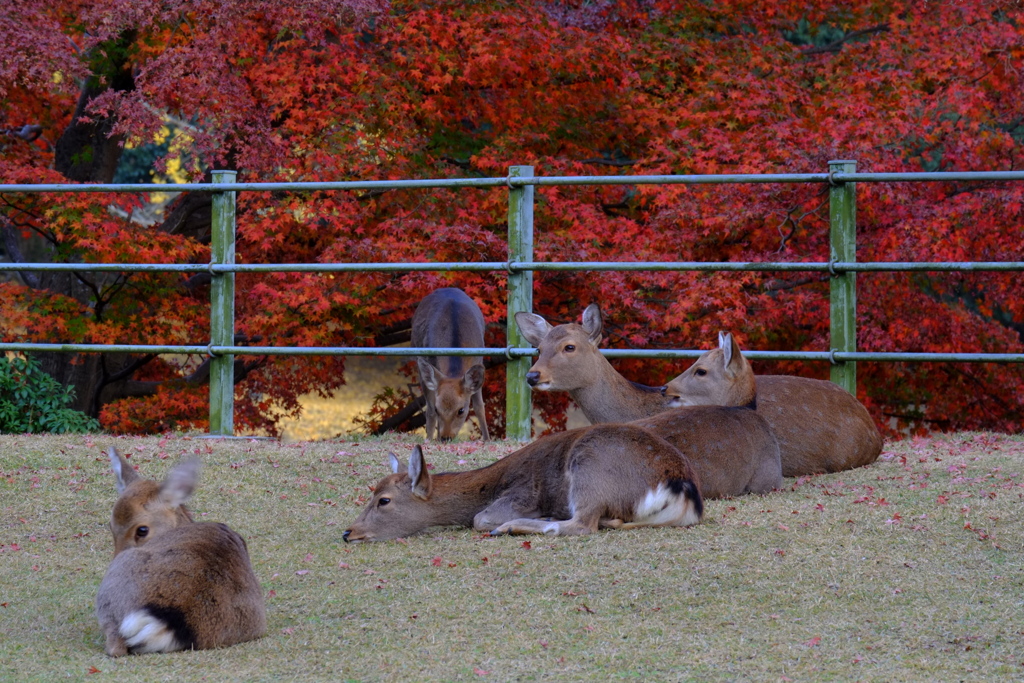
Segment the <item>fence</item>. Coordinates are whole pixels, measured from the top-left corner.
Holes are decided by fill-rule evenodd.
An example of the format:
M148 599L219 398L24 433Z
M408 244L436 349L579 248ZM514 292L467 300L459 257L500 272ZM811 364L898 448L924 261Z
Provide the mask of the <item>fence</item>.
M830 274L830 349L823 351L744 351L748 358L829 361L832 380L855 394L857 361L1024 362L1024 354L856 352L856 272L917 271L1024 271L1024 262L856 262L856 182L1024 181L1023 172L857 173L855 161L830 161L828 173L713 175L534 177L532 166L510 166L508 177L467 179L280 183L236 183L234 171L214 171L210 184L0 185L0 193L79 192L212 192L211 262L207 264L0 264L0 271L96 272L208 272L212 275L210 343L203 345L129 345L0 343L0 351L210 354L211 360L210 389L210 434L225 436L233 435L234 355L366 355L389 356L438 355L504 356L508 357L506 419L507 438L527 441L531 433L531 395L525 376L536 350L526 345L514 323L508 326L507 348L442 349L355 347L259 347L234 345L234 274L241 272L498 271L508 272L508 320L519 311L532 311L533 272L561 270L594 271L700 271L821 272ZM830 254L828 262L775 263L767 262L533 262L534 188L539 186L576 185L727 184L737 183L816 183L830 186ZM239 191L318 191L447 188L507 187L509 193L507 262L299 264L235 264L235 197ZM696 350L603 350L607 357L694 358L703 352Z

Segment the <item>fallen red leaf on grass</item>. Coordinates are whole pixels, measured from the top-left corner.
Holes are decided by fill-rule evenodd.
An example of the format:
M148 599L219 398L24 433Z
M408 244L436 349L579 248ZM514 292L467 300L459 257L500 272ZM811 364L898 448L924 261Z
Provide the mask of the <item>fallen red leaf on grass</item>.
M442 558L439 556L435 556L432 561L432 565L436 567L440 567L442 563Z
M530 541L524 541L521 545L522 548L529 550L532 548L531 543Z
M803 643L806 647L815 647L820 644L821 638L819 637L814 637L809 640Z

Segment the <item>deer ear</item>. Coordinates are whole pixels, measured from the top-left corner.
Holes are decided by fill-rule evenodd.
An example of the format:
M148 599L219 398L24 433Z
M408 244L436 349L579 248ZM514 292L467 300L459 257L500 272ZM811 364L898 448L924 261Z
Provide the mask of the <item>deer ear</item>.
M115 448L111 447L108 450L108 457L110 458L111 466L116 478L116 489L119 494L123 493L130 484L139 479L138 475L133 468L119 453Z
M541 316L533 313L525 312L519 312L515 314L515 322L523 337L534 347L538 347L553 327Z
M726 372L730 377L739 376L747 371L748 365L735 338L732 334L726 334L727 344L724 351Z
M398 474L406 472L407 468L405 464L401 462L399 458L393 453L389 452L389 460L393 473Z
M603 331L603 325L602 314L599 305L595 304L590 304L585 310L582 317L582 326L591 343L597 346L601 340Z
M732 334L719 332L719 347L723 352L723 364L724 368L728 369L732 361L733 344L732 339Z
M190 497L197 485L201 466L199 459L194 457L186 460L177 465L165 478L161 486L160 493L163 500L169 507L176 508L180 506Z
M413 495L421 499L425 500L430 497L432 485L432 480L425 463L421 447L417 445L413 449L409 462L408 472L411 482Z
M421 357L417 357L417 363L421 382L425 389L432 391L437 391L438 385L438 381L435 373L436 369L429 361Z
M484 381L484 374L485 370L483 364L475 364L467 371L463 378L463 387L465 392L471 394L481 389Z

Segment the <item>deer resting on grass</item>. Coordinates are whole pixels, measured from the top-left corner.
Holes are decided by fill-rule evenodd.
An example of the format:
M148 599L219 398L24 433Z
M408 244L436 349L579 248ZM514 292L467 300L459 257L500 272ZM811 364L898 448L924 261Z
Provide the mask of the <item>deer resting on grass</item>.
M187 460L172 469L162 483L141 478L113 447L108 452L119 495L110 524L116 553L101 583L96 601L96 615L106 638L105 651L110 656L222 647L262 637L266 630L265 609L261 586L253 572L244 539L222 523L195 523L184 503L197 485L199 460Z
M467 418L471 401L478 422L482 439L489 439L482 393L484 370L481 357L445 356L417 357L421 387L425 398L426 438L447 441L457 436ZM461 290L456 288L443 288L434 291L421 301L413 316L411 341L412 347L433 348L483 348L485 321L477 304Z
M476 530L494 535L517 534L584 535L605 528L627 529L644 526L689 526L700 522L704 506L695 476L687 460L676 448L651 432L634 425L605 425L555 434L527 446L486 467L470 471L429 474L420 446L414 447L407 466L390 453L393 473L377 483L372 500L342 537L347 542L383 540L409 536L433 525L471 526Z
M868 412L856 398L833 382L792 376L768 375L757 378L757 410L770 424L779 443L784 476L798 476L822 472L834 472L866 465L876 460L882 449L882 439ZM719 348L706 352L686 371L667 384L664 391L668 407L710 405L741 405L745 398L746 383L755 377L732 334L719 334Z
M831 382L790 376L762 375L757 380L756 412L767 421L778 440L784 476L796 476L849 469L872 463L881 452L882 440L866 409L855 397ZM527 381L536 390L567 391L592 423L631 421L658 414L680 405L697 405L709 402L698 397L681 395L667 402L660 389L631 382L622 377L598 350L602 334L602 319L599 306L592 304L583 313L582 324L551 325L538 314L516 313L516 321L525 338L540 350L539 357L527 375ZM748 405L731 401L725 405Z

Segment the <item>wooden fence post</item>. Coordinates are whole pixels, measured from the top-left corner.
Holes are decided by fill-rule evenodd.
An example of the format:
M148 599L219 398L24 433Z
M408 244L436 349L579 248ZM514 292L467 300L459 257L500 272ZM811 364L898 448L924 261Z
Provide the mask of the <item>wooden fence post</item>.
M232 436L234 431L233 423L234 375L234 356L230 354L212 355L209 388L210 406L209 431L211 435ZM232 191L219 191L212 194L211 264L235 264L235 233L236 193ZM210 330L211 346L232 346L234 341L234 317L235 273L213 273L211 287L211 317ZM213 171L212 183L235 183L236 171Z
M526 384L526 375L532 363L532 357L513 358L507 362L506 411L506 439L528 441L531 437L532 400L530 387ZM508 261L533 261L533 215L534 185L522 185L509 187L508 232ZM515 313L522 311L532 312L533 271L527 270L510 270L508 277L507 322L507 346L513 348L530 346L522 336L514 320ZM533 166L511 166L509 170L509 177L533 177Z
M856 262L856 184L852 182L830 182L830 262ZM852 272L832 273L830 281L830 346L833 351L856 352L856 274ZM831 367L831 379L856 397L856 363L852 361L834 363ZM836 160L829 162L829 173L856 173L856 161Z

